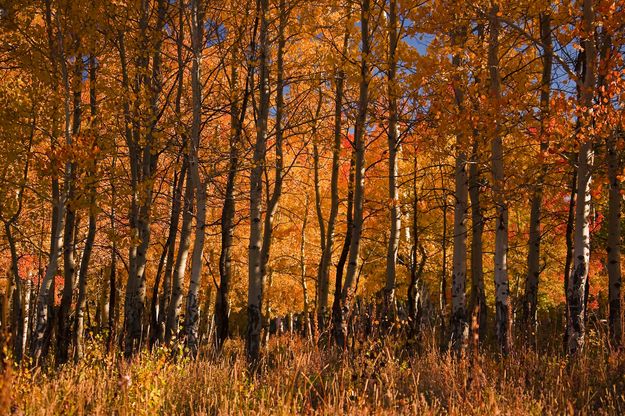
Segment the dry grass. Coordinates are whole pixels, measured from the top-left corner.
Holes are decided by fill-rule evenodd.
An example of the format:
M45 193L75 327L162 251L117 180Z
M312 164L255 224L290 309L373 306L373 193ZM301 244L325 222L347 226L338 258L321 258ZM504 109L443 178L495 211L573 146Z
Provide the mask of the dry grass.
M50 372L7 369L0 378L0 414L53 415L90 414L148 415L203 414L437 414L444 413L461 415L474 414L625 414L625 355L590 351L573 364L558 356L523 352L502 360L484 353L473 366L468 359L455 359L430 347L418 353L409 353L410 347L401 341L391 340L363 345L347 357L317 348L298 338L282 337L271 340L259 373L251 375L247 370L241 342L231 340L220 357L204 357L197 360L172 359L171 351L161 350L151 354L144 353L130 363L113 355L106 356L94 345L84 361L75 367L71 365Z

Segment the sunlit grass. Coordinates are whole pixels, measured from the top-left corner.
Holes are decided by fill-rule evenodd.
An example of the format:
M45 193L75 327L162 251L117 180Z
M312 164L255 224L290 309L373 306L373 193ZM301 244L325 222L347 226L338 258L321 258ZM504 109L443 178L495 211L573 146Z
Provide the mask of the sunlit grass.
M288 414L305 413L328 414L515 414L571 414L577 412L592 414L625 414L625 356L619 353L607 354L591 351L573 363L557 355L520 352L504 359L487 353L482 355L473 363L467 358L458 359L430 348L415 354L403 341L391 338L361 345L352 353L341 355L330 349L321 349L297 337L282 336L271 340L259 371L253 374L248 371L241 341L229 341L220 357L206 354L196 360L177 357L165 348L151 353L144 352L130 362L115 355L106 355L95 343L90 347L87 357L79 364L48 371L20 369L7 370L0 380L2 396L0 414L48 415L53 414L116 414L125 415L186 414Z

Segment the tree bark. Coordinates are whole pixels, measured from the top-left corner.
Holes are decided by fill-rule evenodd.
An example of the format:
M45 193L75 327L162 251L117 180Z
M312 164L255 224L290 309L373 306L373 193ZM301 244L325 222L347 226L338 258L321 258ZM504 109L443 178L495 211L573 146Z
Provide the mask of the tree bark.
M335 75L336 81L335 85L334 118L331 177L330 192L331 197L330 208L325 236L326 240L323 246L322 259L319 267L318 278L318 320L322 329L326 313L329 291L329 271L332 260L332 253L334 245L336 220L338 215L339 207L339 193L338 188L342 132L342 110L344 98L344 87L346 75L343 69L344 61L335 69ZM350 36L350 32L346 29L343 39L342 52L342 56L346 56ZM342 283L335 288L341 293ZM349 200L350 207L352 198L350 195ZM341 266L341 274L343 269Z
M300 281L302 286L303 296L304 321L305 333L307 339L312 339L312 330L310 320L309 301L307 280L306 255L306 233L305 233L308 222L308 212L309 196L306 194L304 213L300 235L300 248L299 252L300 272Z
M159 262L152 293L150 327L151 334L150 339L150 349L158 342L162 342L164 335L167 308L171 294L171 273L173 269L173 265L175 248L175 241L178 229L181 208L182 190L186 174L186 163L183 163L181 170L174 173L172 191L172 196L170 220L168 235ZM163 280L163 291L159 297L159 289L161 280ZM163 273L163 266L165 269Z
M355 158L352 151L348 183L346 218L346 227L345 238L341 253L336 268L335 287L332 310L332 322L334 339L340 350L346 349L347 328L344 314L342 298L343 286L343 273L348 256L351 244L353 221L353 202L355 174Z
M198 298L201 281L201 274L203 263L203 253L205 237L206 217L206 201L207 185L201 178L199 167L199 152L201 140L201 122L202 98L201 67L204 36L204 6L201 0L191 0L191 25L192 49L193 53L191 75L192 97L192 120L189 155L189 172L192 184L196 193L196 222L194 246L192 255L191 274L186 303L185 320L185 342L192 355L196 355L198 346L199 304Z
M370 0L361 0L361 42L362 46L360 68L360 80L358 106L358 112L354 135L354 150L355 168L352 234L349 251L349 256L345 281L342 290L343 303L347 306L352 295L354 279L358 270L358 264L363 223L365 168L366 170L365 155L365 142L369 94L370 71L369 67L370 41L369 24Z
M540 258L542 201L544 181L547 172L547 165L542 162L531 200L530 225L528 247L527 267L523 311L523 318L527 335L532 342L536 339L537 321L538 288L540 271ZM540 137L540 150L543 154L548 150L549 144L546 131L550 108L549 104L552 73L552 51L551 18L549 14L541 14L539 19L541 39L543 47L543 54L542 58L543 68L541 82L540 107L541 116Z
M453 231L454 241L452 265L452 311L450 324L451 328L451 345L458 354L466 348L469 332L466 309L467 245L468 193L467 156L466 151L466 133L460 128L456 134L456 151L454 205L454 220ZM457 74L454 78L454 94L460 120L465 120L464 99L464 92L460 85L461 77ZM452 43L461 45L466 37L466 28L460 27L452 36ZM452 63L456 70L461 66L461 56L457 54L452 57Z
M75 202L75 184L77 177L77 164L71 160L69 176L70 180L67 192L66 215L64 227L64 245L63 249L64 265L64 284L61 302L58 314L57 352L57 360L60 365L68 361L71 336L70 314L76 275L76 262L75 258L76 244L76 232L78 223L74 206ZM74 85L72 89L73 104L71 135L75 136L80 133L82 110L81 96L82 92L82 78L83 64L82 57L76 57L76 62L74 68ZM67 71L65 62L61 63L63 80L68 89L71 82Z
M63 245L63 234L67 196L71 178L71 170L70 161L68 160L65 167L63 190L59 189L59 182L57 178L52 178L52 194L53 206L50 248L47 268L39 292L37 302L37 318L31 354L36 364L47 353L51 324L50 314L54 304L50 308L50 299L54 300L54 280L58 267L58 261ZM58 66L61 62L65 92L64 97L64 110L65 120L63 132L66 146L72 146L71 125L70 90L64 53L61 49L63 44L60 30L55 37L52 26L51 0L46 0L46 26L52 66L53 90L58 92ZM57 134L56 129L56 108L55 106L53 119L52 148L56 147Z
M159 156L154 137L159 117L158 102L162 86L161 62L162 60L161 51L167 4L166 0L157 0L157 23L153 29L149 30L150 4L147 0L142 0L139 23L139 54L136 61L137 73L135 91L148 91L150 99L148 112L150 116L147 125L142 129L140 125L141 104L138 99L134 103L134 113L131 121L133 128L132 139L128 145L130 150L132 183L132 194L130 222L134 241L130 248L130 270L126 292L125 317L125 345L124 352L126 356L131 356L139 350L144 331L143 316L145 309L147 252L149 247L151 232L150 228L153 197L153 179L158 163ZM153 51L151 73L148 77L149 61L149 51ZM150 47L149 35L155 36L154 46Z
M583 349L585 341L585 317L587 288L590 254L590 226L591 196L590 189L594 156L593 143L592 139L583 136L579 138L582 142L578 156L577 185L577 199L575 219L573 269L568 279L567 297L569 314L568 319L568 329L567 352L571 355L576 355ZM584 70L583 85L580 91L580 106L587 108L592 108L596 78L596 50L594 42L594 12L592 0L583 0L583 33L582 45L584 52ZM592 122L589 114L583 114L580 132L591 128Z
M236 207L236 201L234 193L239 165L239 155L244 123L253 82L254 70L253 64L247 67L247 74L241 104L237 103L240 97L238 90L238 82L239 74L237 61L241 55L237 45L233 50L233 62L231 72L231 91L232 99L230 107L230 125L233 133L230 140L228 175L221 216L221 249L219 263L220 284L217 289L215 309L215 342L217 350L221 350L223 344L229 335L230 293L230 284L232 277L232 251L234 235ZM254 47L254 41L258 19L255 19L253 34L252 46ZM239 41L243 38L242 31L239 35Z
M400 142L398 121L399 117L398 110L398 98L399 92L396 78L397 72L397 57L396 53L398 42L397 13L397 0L390 0L389 6L388 31L389 42L388 57L387 91L389 104L388 134L387 134L389 154L388 167L388 177L390 212L390 234L387 248L386 261L385 306L385 316L394 317L396 308L395 299L396 277L396 269L401 229L401 205L399 195L399 189L397 181L399 176L398 155Z
M484 284L483 261L483 238L484 218L480 202L480 189L481 183L479 169L478 136L474 134L474 141L469 170L469 191L471 203L471 221L472 227L471 250L471 300L472 320L478 328L471 328L476 334L479 341L483 343L485 341L487 332L487 308Z
M621 297L620 289L621 287L621 213L621 187L617 176L621 170L619 160L619 156L616 145L616 132L607 139L608 177L610 185L609 191L608 214L607 265L609 281L608 299L609 301L609 329L612 346L616 348L620 347L622 338Z
M75 353L74 360L76 362L82 358L83 352L84 312L86 305L86 296L87 276L89 269L89 264L96 235L97 229L96 199L97 187L96 179L97 171L97 156L94 151L93 157L88 168L86 178L89 195L89 217L88 230L79 270L78 285L78 295L76 305L76 318L74 332ZM98 126L97 119L97 105L96 86L97 70L95 57L92 53L89 58L89 84L91 127L95 132ZM92 146L92 150L98 147L97 131Z
M191 241L191 230L193 214L194 188L191 181L190 174L187 173L183 212L182 225L178 250L172 280L172 290L167 312L167 321L165 329L165 343L169 344L172 340L172 338L178 336L179 317L182 306L183 288L183 283ZM186 156L184 163L188 164L188 159Z
M494 261L495 273L496 331L500 350L505 355L511 351L511 308L510 304L507 262L508 242L508 208L505 193L504 156L502 132L500 124L497 120L493 139L491 140L492 154L493 188L496 208L495 249ZM489 19L490 27L488 50L488 61L490 81L490 92L495 111L494 116L498 118L498 113L501 97L501 83L499 71L499 32L500 28L499 11L499 6L495 5L491 7Z
M253 156L253 162L250 177L250 225L248 259L248 318L246 340L246 352L248 360L253 364L257 363L260 356L260 337L262 325L261 311L263 295L262 254L262 206L263 184L262 176L265 166L265 160L267 140L270 90L269 81L269 47L268 26L269 0L259 0L260 32L259 36L260 50L257 58L259 78L259 101L256 120L256 141Z
M187 174L188 165L185 153L187 142L187 134L182 132L181 137L180 153L183 157L183 161L179 181L172 204L172 215L170 225L170 231L171 243L168 250L164 277L163 292L160 301L159 309L158 326L156 333L158 342L163 343L165 340L167 323L169 315L169 309L172 298L173 272L176 259L175 243L180 219L181 203L183 196L186 198L186 194L182 194ZM184 86L184 81L185 63L183 54L184 46L184 30L185 4L181 1L178 5L178 28L176 41L177 73L177 88L174 106L174 111L178 120L176 127L183 131L185 127L182 122L182 115L181 104Z
M420 279L427 260L427 254L423 246L419 241L420 235L418 224L418 199L419 195L417 185L418 162L417 153L417 148L415 145L413 161L412 190L412 240L410 270L410 280L407 295L409 331L410 337L414 339L420 331L422 312L422 301L421 284ZM421 256L419 263L417 263L418 251Z

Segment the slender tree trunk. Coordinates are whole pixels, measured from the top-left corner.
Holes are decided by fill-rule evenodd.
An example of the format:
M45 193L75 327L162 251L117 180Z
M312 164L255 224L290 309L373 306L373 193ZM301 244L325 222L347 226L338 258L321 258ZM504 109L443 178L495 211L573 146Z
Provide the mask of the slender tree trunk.
M620 183L617 177L622 170L619 161L619 156L616 145L617 138L616 137L616 132L607 139L608 177L610 185L608 207L609 207L608 218L607 264L609 283L608 298L609 296L609 329L612 346L616 348L620 347L622 335L621 300L621 254L621 188Z
M139 100L134 102L133 135L130 145L132 188L133 189L130 224L137 242L132 244L130 250L130 270L126 293L125 318L125 355L129 356L139 351L144 332L144 318L146 291L146 276L147 256L150 240L150 230L153 195L152 181L158 164L159 155L154 137L160 113L158 107L160 93L162 89L161 51L167 4L166 0L157 0L157 22L154 28L149 29L150 3L146 0L142 0L139 24L139 53L137 64L136 92L147 91L150 96L148 114L150 114L147 125L141 128L141 104ZM149 54L153 51L151 73L149 77ZM155 36L154 46L149 46L149 35Z
M440 330L440 343L442 347L446 348L448 340L447 335L447 328L446 324L447 320L447 312L448 308L447 303L447 273L447 260L448 238L447 234L448 226L447 211L448 207L447 194L448 190L443 187L442 208L442 232L441 245L442 253L441 276L439 291L439 309L441 321ZM441 180L442 178L442 168L441 170Z
M538 287L540 270L541 219L543 187L544 179L547 173L547 165L542 162L531 200L530 228L529 235L527 265L527 272L524 297L523 314L525 329L530 340L536 340L537 320ZM540 25L541 41L543 45L543 69L541 83L540 105L541 111L541 121L540 136L541 142L540 149L542 154L547 151L549 144L546 135L546 124L548 123L552 65L551 19L548 14L540 14Z
M182 306L183 288L183 283L191 241L191 231L193 212L194 189L190 175L191 174L187 174L184 202L182 224L179 246L172 278L172 288L171 299L168 306L167 315L167 321L165 329L165 341L168 345L178 334L179 317ZM188 159L186 156L184 164L188 163Z
M573 258L573 234L575 215L575 211L577 192L577 168L573 164L571 178L570 191L565 234L566 246L566 253L564 271L564 291L566 300L565 315L565 330L563 339L564 351L566 348L568 337L568 321L569 317L568 298L568 291L569 275L570 277ZM571 157L572 160L577 159L576 154Z
M311 340L312 336L312 329L310 323L309 301L306 271L306 233L305 233L308 222L308 211L309 197L306 193L305 207L300 236L300 250L299 254L300 270L300 281L302 286L304 307L304 322L306 338Z
M271 196L267 191L267 207L264 219L261 248L260 253L260 278L263 283L268 273L268 268L272 238L274 218L277 211L278 205L282 192L283 180L284 176L283 171L284 157L283 152L283 136L284 88L284 57L285 37L284 32L286 28L288 17L285 0L280 0L279 5L278 46L276 62L276 94L275 117L275 130L276 132L275 147L274 187ZM266 322L269 322L269 298L267 298L267 311ZM270 288L273 282L270 277L268 287ZM256 361L258 355L254 358L250 355L251 361Z
M11 255L11 273L13 276L15 291L13 306L14 307L13 320L15 328L13 332L13 349L15 361L20 364L23 357L25 344L24 339L25 330L24 329L24 307L21 296L23 292L22 279L19 273L19 269L18 264L19 260L15 240L12 233L12 225L9 221L5 221L5 229L6 237L8 241ZM2 323L4 327L8 327L6 318ZM9 306L8 297L6 305Z
M342 113L345 79L346 75L341 63L336 69L335 74L336 82L335 86L334 119L331 178L330 191L331 199L327 227L320 266L318 276L318 310L320 327L323 327L322 322L325 318L329 292L329 271L332 260L332 253L334 245L336 220L338 215L339 207L339 192L338 188L340 161L342 130ZM349 42L350 33L347 29L343 37L342 56L346 56L347 47ZM342 289L342 284L337 277L336 282L341 283L335 286L340 296ZM353 197L349 197L349 206ZM336 313L340 312L340 304L339 309ZM333 305L333 315L335 314Z
M57 358L59 363L64 363L68 360L71 335L70 314L76 275L76 261L75 257L78 223L74 206L75 192L75 184L77 176L77 166L75 162L71 162L70 182L67 195L66 219L65 221L63 254L64 258L64 286L58 318ZM62 70L64 81L68 86L73 80L74 85L72 89L73 105L71 134L76 137L80 132L82 113L82 82L83 62L82 57L76 57L76 62L74 66L74 79L70 81L66 68ZM65 62L60 65L65 68Z
M221 218L221 250L219 264L220 284L217 290L215 307L216 343L217 350L221 350L223 344L228 337L229 331L229 324L230 302L229 296L232 273L232 250L234 234L234 219L236 211L236 203L234 193L239 157L238 144L241 130L238 123L238 111L233 103L231 117L233 125L233 130L237 129L235 135L231 140L230 147L228 175L224 200Z
M23 282L24 297L22 302L22 315L23 321L21 322L22 328L21 333L15 334L21 336L21 353L23 357L26 352L26 347L30 339L29 334L30 321L31 307L33 299L33 282L29 275L29 278Z
M150 349L158 342L162 342L164 335L164 326L166 319L167 306L171 295L171 274L173 267L175 244L180 215L183 184L186 176L186 163L184 163L180 172L174 172L169 232L159 262L152 293L151 308L151 326ZM163 280L163 292L160 297L159 294L160 280ZM162 268L165 267L164 273Z
M466 135L460 128L456 135L456 154L455 177L454 206L454 224L453 229L454 245L453 250L452 291L451 338L452 346L456 352L461 352L466 348L469 332L469 328L467 320L466 303L467 250L468 190L467 160L466 149ZM464 99L464 92L460 85L461 77L457 75L454 78L454 94L460 120L465 120ZM454 44L463 44L466 37L466 27L459 27L452 37ZM461 56L456 54L452 59L452 63L457 70L461 65Z
M365 135L368 108L370 72L369 68L370 40L369 26L370 0L361 0L361 42L362 46L360 68L360 80L358 106L358 112L354 135L354 149L355 169L352 234L349 251L349 256L345 282L342 289L342 297L346 307L349 302L352 294L354 281L357 272L363 223L365 169L366 169L365 156Z
M80 266L78 281L78 294L76 306L76 318L74 332L75 354L73 359L77 362L82 357L83 353L84 312L86 304L86 285L90 259L97 230L96 200L97 186L96 180L97 170L97 155L94 154L94 160L92 160L86 177L90 200L88 230ZM97 108L96 85L97 70L95 57L92 53L89 58L89 79L90 87L89 91L90 99L90 104L91 128L95 131L98 125L97 120ZM98 147L97 132L92 145L92 149Z
M220 284L217 289L215 309L215 340L217 351L221 349L229 334L230 294L230 284L232 277L232 251L234 234L236 207L236 201L234 193L239 165L239 155L244 122L253 83L254 69L253 65L248 66L246 79L241 104L239 105L238 81L239 77L238 66L236 60L240 57L240 52L236 46L233 52L233 63L231 73L231 91L232 97L230 109L230 121L233 134L230 141L228 175L221 217L221 250L219 262ZM256 47L254 41L258 19L255 19L252 46ZM243 37L242 31L239 35L239 42Z
M332 322L334 339L339 349L344 350L347 346L346 341L347 333L347 329L342 302L343 280L343 273L348 256L351 244L353 221L353 202L355 174L355 158L352 152L348 183L346 221L346 230L344 243L342 249L336 268L335 287L332 310Z
M492 160L493 188L497 215L495 233L495 254L494 258L495 278L496 322L496 331L500 350L505 355L511 351L511 308L510 301L507 263L508 241L508 208L505 195L504 156L502 133L500 123L496 122L495 132L491 142L492 150ZM499 7L495 5L491 8L489 17L490 29L488 51L488 61L490 81L490 92L495 110L495 117L499 117L498 113L501 97L501 81L499 71L499 32L500 28Z
M398 155L400 142L398 120L398 98L399 92L396 78L397 66L397 58L396 53L398 41L397 14L397 0L390 0L389 7L388 32L389 40L388 59L387 90L389 105L388 136L387 134L389 152L388 171L390 211L390 234L387 248L386 263L385 308L385 315L391 314L394 318L396 308L395 299L396 277L396 269L401 230L401 205L399 197L399 189L397 181L399 176Z
M202 310L200 314L200 320L198 334L198 340L197 345L201 345L205 339L210 339L213 326L211 322L215 315L210 313L210 307L212 300L212 291L213 287L210 283L203 303Z
M261 275L265 276L267 273L266 269L269 262L274 220L278 205L281 196L284 176L283 171L284 158L283 151L283 133L284 91L284 86L283 53L285 45L284 31L287 23L285 0L280 0L280 16L278 40L276 83L276 102L275 129L276 133L275 150L275 163L274 174L275 178L274 189L267 201L267 210L264 218L262 248L261 249Z
M416 337L420 330L422 310L422 299L420 279L427 260L427 256L424 248L419 240L420 234L418 226L418 195L417 180L418 166L417 149L415 145L415 152L413 160L412 193L413 191L412 206L412 240L410 270L410 280L407 293L408 309L408 321L410 325L409 329L411 338ZM418 251L422 257L417 264Z
M32 355L35 363L38 363L41 358L47 354L48 344L52 330L52 320L50 314L54 307L54 281L58 268L58 261L63 245L63 234L67 196L72 173L71 164L68 160L65 167L64 182L63 190L59 189L58 179L52 179L52 195L53 205L50 249L47 269L40 288L37 303L37 319L32 347ZM62 50L63 40L60 31L55 38L53 33L52 22L52 16L50 0L46 0L46 25L53 69L53 90L58 92L57 67L57 58L61 65L64 88L64 108L65 120L63 132L66 146L72 146L70 98L70 89L64 52ZM56 130L52 133L53 148L56 147ZM52 307L50 307L50 299L52 299ZM54 125L57 119L53 118Z
M320 155L318 143L318 132L317 132L319 116L323 100L323 95L320 89L318 101L312 128L313 152L314 183L315 197L315 207L317 219L319 227L321 255L317 272L316 303L316 311L318 327L320 332L324 332L326 325L326 317L329 289L328 264L324 262L324 257L327 252L326 246L327 242L326 229L326 225L323 214L322 203L322 198L320 184ZM308 319L305 324L308 325Z
M585 341L585 317L587 288L590 254L590 227L591 195L590 191L591 175L594 159L593 141L587 138L582 144L578 155L577 188L578 197L576 206L574 248L574 267L569 277L567 292L569 316L568 321L568 328L567 353L575 355L583 349ZM592 0L583 0L583 32L582 46L584 50L584 70L583 85L580 91L580 106L587 108L592 108L596 78L596 62L594 38L595 31L594 24L594 12ZM591 128L592 122L590 114L583 114L580 131Z
M619 148L619 140L624 140L622 129L615 129L606 140L606 150L607 154L609 190L608 209L607 265L609 282L608 294L609 308L609 316L608 320L611 346L616 349L620 348L622 343L621 289L621 197L621 185L618 177L623 168L621 160L622 153ZM610 69L610 59L614 52L610 35L603 32L600 53L601 62L599 76L600 96L607 90L606 74Z
M314 179L315 201L315 209L319 228L321 256L320 258L317 276L317 294L316 292L318 322L320 330L323 330L325 317L321 311L327 309L327 303L329 283L326 279L327 274L324 274L323 266L323 256L326 251L326 223L323 215L322 202L322 191L320 185L320 154L317 139L316 124L314 124L312 129L313 133L313 163ZM322 95L320 94L318 110L320 109ZM319 111L317 111L314 123L318 117Z
M269 55L268 18L269 0L259 0L260 32L259 38L260 50L257 59L259 70L259 100L256 121L256 141L253 156L253 162L250 177L250 226L248 260L248 325L246 337L246 352L248 360L252 363L256 363L260 355L260 339L262 324L261 310L263 295L262 254L262 206L263 184L262 175L264 170L268 129L269 100L270 96L269 75Z
M13 348L14 358L17 364L21 364L24 355L29 333L29 319L32 287L32 280L27 280L23 281L19 271L19 257L17 251L16 242L12 230L19 218L22 210L23 204L24 193L28 179L30 163L30 155L35 129L35 117L33 116L31 131L29 140L27 157L24 166L22 184L18 189L17 196L17 207L14 213L8 220L3 218L6 238L9 244L11 259L11 267L10 271L12 275L16 293L14 304L14 314ZM2 324L3 328L8 327L6 320L2 320ZM10 306L7 301L6 307Z
M172 299L173 273L176 258L175 244L178 227L180 221L181 201L183 196L187 196L182 192L187 174L188 164L185 155L187 141L187 137L186 133L182 133L180 154L184 156L179 180L172 204L172 213L170 225L170 231L171 243L168 250L166 264L163 287L163 293L160 300L158 322L158 327L156 331L156 339L160 344L165 341L167 323L169 315L169 310ZM183 54L184 48L184 32L185 3L181 0L178 4L178 27L176 43L177 69L177 88L174 106L174 111L178 120L176 127L182 131L186 129L182 122L181 108L181 104L184 86L184 81L185 63ZM182 234L181 235L181 242L183 241Z
M474 329L480 342L484 343L487 332L487 308L484 284L483 265L483 235L484 219L480 202L480 184L478 142L478 138L475 134L474 142L469 170L469 191L471 202L471 221L472 227L471 250L471 301L472 319L477 327Z
M193 53L191 75L192 97L192 120L189 161L189 172L192 184L196 192L196 222L194 246L192 255L191 274L187 296L185 316L185 336L186 346L194 357L197 353L199 316L199 289L201 282L201 274L203 263L203 253L205 237L206 217L206 201L207 185L201 178L199 168L199 152L201 140L201 124L202 98L201 67L204 36L204 6L201 0L191 0L191 15L192 49Z

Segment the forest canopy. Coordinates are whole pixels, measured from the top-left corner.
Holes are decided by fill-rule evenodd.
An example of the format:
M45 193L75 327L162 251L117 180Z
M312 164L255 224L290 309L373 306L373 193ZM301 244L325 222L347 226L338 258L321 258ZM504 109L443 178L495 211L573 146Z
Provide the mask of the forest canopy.
M193 358L203 350L220 351L227 339L244 339L247 361L258 364L270 334L296 333L318 346L347 351L358 337L400 336L418 343L431 336L440 349L461 354L486 348L504 357L526 347L576 357L598 339L608 352L622 346L621 254L625 135L623 114L625 5L621 0L532 1L364 0L130 0L10 0L0 2L0 261L0 326L6 359L46 366L81 360L90 342L132 357L141 351L176 346Z

